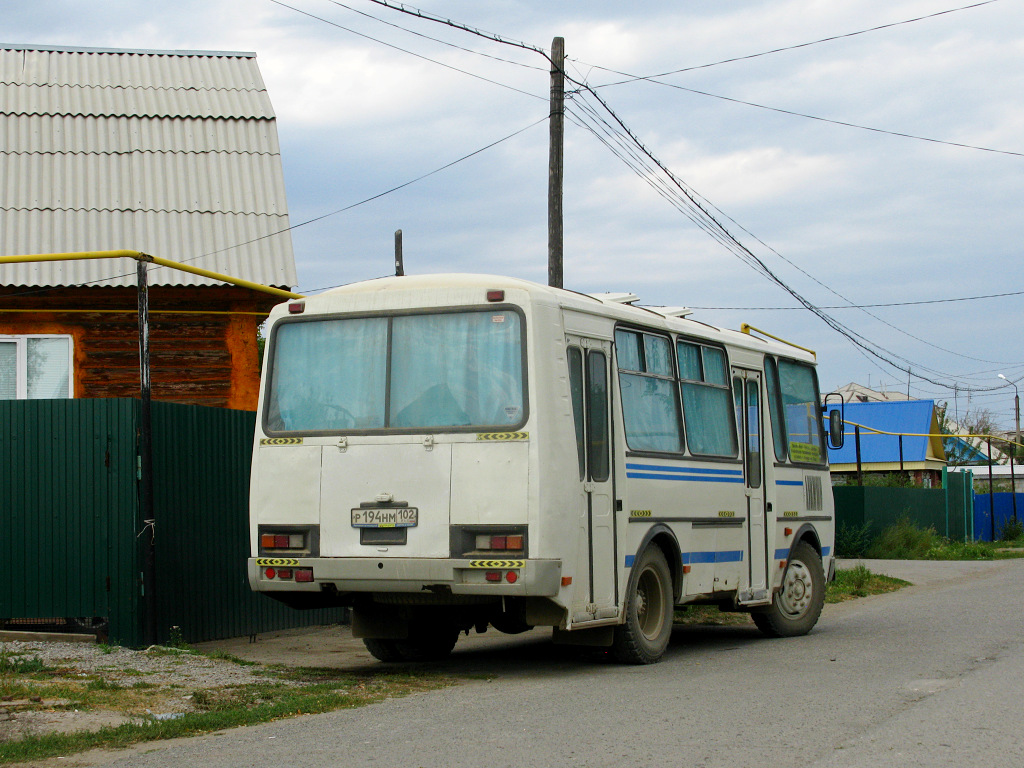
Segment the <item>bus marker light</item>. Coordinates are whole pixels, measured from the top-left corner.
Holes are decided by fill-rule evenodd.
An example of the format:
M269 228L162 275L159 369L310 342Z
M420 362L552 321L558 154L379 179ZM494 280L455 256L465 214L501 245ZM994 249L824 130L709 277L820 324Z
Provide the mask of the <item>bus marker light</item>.
M275 578L276 574L276 570L272 567L267 567L264 574L267 579L271 579Z
M311 568L295 569L295 582L313 582L313 571Z
M568 576L563 576L561 579L561 587L567 587L571 585L574 577Z
M489 302L499 302L504 301L505 295L504 290L488 290L486 295Z
M779 564L780 569L784 569L786 567L787 561L785 560L781 560L780 559Z
M288 311L292 314L296 314L303 313L305 306L304 302L291 302L288 306Z
M690 573L692 566L688 565L684 565L683 568L683 573L686 574Z
M518 575L517 571L509 571L506 575L507 582L511 584L515 583L518 579Z
M501 579L501 573L497 571L486 571L485 577L488 582L499 582Z
M794 529L786 527L788 528L784 528L784 535L787 537L791 536L793 532L793 530Z

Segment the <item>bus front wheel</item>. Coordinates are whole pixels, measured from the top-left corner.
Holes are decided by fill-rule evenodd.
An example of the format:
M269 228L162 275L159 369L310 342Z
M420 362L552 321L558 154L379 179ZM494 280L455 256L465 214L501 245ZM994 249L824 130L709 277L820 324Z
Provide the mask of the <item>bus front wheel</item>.
M775 596L773 603L768 609L753 612L752 617L756 626L768 637L789 637L807 634L817 622L824 604L825 590L825 580L821 558L811 545L802 540L795 545L790 552L781 590Z
M622 663L639 664L650 664L659 661L666 650L672 632L673 600L672 577L664 554L658 546L650 545L633 565L626 598L626 622L615 629L612 651L614 657Z

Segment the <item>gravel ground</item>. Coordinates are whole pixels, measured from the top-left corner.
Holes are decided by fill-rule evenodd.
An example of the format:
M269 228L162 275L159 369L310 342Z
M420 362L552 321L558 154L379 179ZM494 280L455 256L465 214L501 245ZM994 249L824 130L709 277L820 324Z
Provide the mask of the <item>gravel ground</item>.
M141 680L155 684L176 684L185 687L212 688L258 682L266 679L267 674L260 665L241 665L230 660L214 659L191 653L155 646L145 650L133 650L116 646L82 643L24 641L0 642L0 656L10 655L23 659L39 658L46 666L71 668L79 675L100 675L106 680L124 685Z
M73 732L167 717L195 710L192 693L199 689L215 689L249 684L269 680L281 681L260 664L240 664L227 659L214 659L194 653L160 647L138 650L96 644L32 640L0 642L0 658L13 662L37 659L49 668L60 670L52 682L78 682L97 679L129 689L142 682L158 694L152 709L125 712L100 709L74 710L67 700L33 697L20 700L10 696L0 698L0 741L54 732ZM4 677L23 681L28 676L15 672L5 672Z

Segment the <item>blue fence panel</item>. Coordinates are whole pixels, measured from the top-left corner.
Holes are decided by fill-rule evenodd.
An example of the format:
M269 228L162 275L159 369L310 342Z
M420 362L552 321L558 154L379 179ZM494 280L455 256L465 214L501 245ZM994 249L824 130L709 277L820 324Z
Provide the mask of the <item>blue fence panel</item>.
M993 504L990 504L990 497L989 493L975 494L974 501L974 532L976 540L983 541L992 541L998 538L1003 527L1006 523L1014 518L1014 496L1016 496L1017 519L1024 519L1024 493L1015 494L1007 492L991 494ZM991 508L994 503L995 511L994 522Z

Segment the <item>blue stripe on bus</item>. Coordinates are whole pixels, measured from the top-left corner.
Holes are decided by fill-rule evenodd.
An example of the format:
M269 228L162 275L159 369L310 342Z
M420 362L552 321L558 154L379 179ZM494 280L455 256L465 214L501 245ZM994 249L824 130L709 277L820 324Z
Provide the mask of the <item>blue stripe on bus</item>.
M735 550L733 551L709 551L682 553L682 561L684 565L712 563L742 562L744 554L742 550Z
M742 550L717 552L713 551L682 553L681 558L684 565L731 562L742 562L744 554ZM775 560L787 560L790 549L776 549L775 554ZM635 555L625 555L625 567L632 567L635 561ZM827 557L831 551L831 547L822 547L822 556Z
M697 467L680 467L660 465L654 465L636 464L626 463L626 470L658 471L663 472L688 473L730 475L742 476L742 470L701 468Z
M788 549L777 549L775 552L775 560L784 560L788 558L790 550ZM823 558L829 556L831 552L831 547L826 546L821 548L821 555Z
M744 558L744 553L741 549L732 551L714 551L686 552L680 554L683 565L720 563L731 562L742 562ZM625 555L625 567L632 567L635 561L635 555Z
M647 473L627 472L627 478L636 479L653 479L677 481L702 482L729 483L742 483L744 478L691 476Z
M777 485L798 486L803 486L804 482L801 480L777 480L776 483Z

